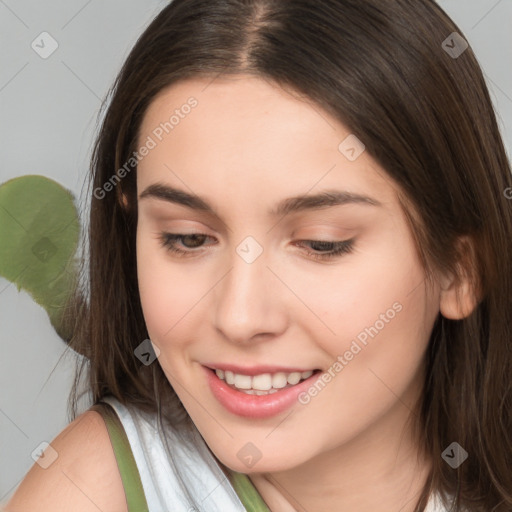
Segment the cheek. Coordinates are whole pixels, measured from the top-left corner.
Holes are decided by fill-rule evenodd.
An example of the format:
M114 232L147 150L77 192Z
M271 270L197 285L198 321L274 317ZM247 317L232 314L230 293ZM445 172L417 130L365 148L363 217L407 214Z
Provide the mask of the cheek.
M383 237L381 244L372 244L372 251L360 250L348 258L337 267L325 268L313 278L303 281L295 279L312 310L331 332L333 341L352 339L377 322L381 329L383 320L386 327L392 323L396 324L403 321L403 317L412 315L418 321L417 314L423 305L421 301L422 284L424 277L423 270L406 245L400 246L389 242L389 238ZM401 313L408 310L407 316Z
M316 341L332 357L326 366L329 382L324 385L313 386L301 397L306 417L325 417L325 440L330 447L336 446L340 439L345 439L366 428L397 405L399 409L412 410L423 378L421 372L430 331L436 316L435 307L430 307L423 286L418 286L411 294L411 287L407 286L407 280L390 292L386 281L379 286L375 296L362 301L346 302L347 308L339 312L336 328L337 336L316 336Z
M319 279L314 293L309 293L310 303L330 332L322 328L326 335L318 336L318 328L311 332L312 339L316 339L331 359L333 366L341 355L343 368L338 365L333 373L350 374L351 383L367 387L369 378L381 387L376 376L371 374L371 369L385 381L402 389L418 369L423 357L437 312L435 299L426 295L424 272L405 236L402 244L390 243L382 244L373 254L378 255L362 254L355 256L340 272L340 276ZM349 365L350 371L344 371Z
M161 349L168 350L171 346L169 340L173 340L173 347L179 347L179 339L186 338L183 334L189 327L189 323L193 317L190 313L200 299L205 293L207 288L206 284L202 285L197 273L187 270L183 270L183 263L177 263L172 260L165 248L161 247L156 234L140 228L137 234L137 270L140 299L144 317L149 336Z
M180 304L177 300L179 284L169 280L169 267L165 263L165 250L160 247L155 234L150 234L139 226L137 234L137 270L139 291L142 309L150 338L160 347L161 341L165 334L174 324L173 317L176 312L176 306Z

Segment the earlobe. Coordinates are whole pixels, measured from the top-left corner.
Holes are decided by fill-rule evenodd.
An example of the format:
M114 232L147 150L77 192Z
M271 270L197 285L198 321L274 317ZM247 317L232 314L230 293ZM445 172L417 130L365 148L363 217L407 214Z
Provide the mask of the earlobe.
M458 283L454 281L445 289L441 289L440 300L440 312L446 319L460 320L467 317L473 312L477 305L478 301L470 283L465 277L463 280Z
M456 265L459 270L458 275L445 276L440 282L440 312L446 319L460 320L467 317L474 311L481 299L478 284L475 280L479 279L474 270L476 268L475 261L475 255L473 243L469 238L465 237L458 242L462 245L461 255L462 260Z

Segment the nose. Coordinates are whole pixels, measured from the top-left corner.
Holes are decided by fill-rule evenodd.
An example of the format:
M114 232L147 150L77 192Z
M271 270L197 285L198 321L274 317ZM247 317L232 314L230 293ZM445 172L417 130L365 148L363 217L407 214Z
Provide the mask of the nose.
M231 267L214 289L214 325L224 338L235 343L253 343L258 339L270 339L278 336L285 331L288 320L287 308L285 303L287 299L285 286L276 276L277 272L268 266L269 262L265 251L253 261L247 258L243 252L235 252L230 261Z

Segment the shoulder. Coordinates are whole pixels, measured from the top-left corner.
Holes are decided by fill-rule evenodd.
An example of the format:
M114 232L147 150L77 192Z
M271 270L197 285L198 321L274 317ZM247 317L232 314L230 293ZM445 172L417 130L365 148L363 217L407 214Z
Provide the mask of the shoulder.
M44 470L37 462L30 469L14 494L3 510L7 512L19 512L30 510L58 512L62 511L89 512L104 510L119 512L127 512L127 506L122 482L108 432L102 416L97 411L89 410L80 415L63 430L50 444L57 454L55 461Z

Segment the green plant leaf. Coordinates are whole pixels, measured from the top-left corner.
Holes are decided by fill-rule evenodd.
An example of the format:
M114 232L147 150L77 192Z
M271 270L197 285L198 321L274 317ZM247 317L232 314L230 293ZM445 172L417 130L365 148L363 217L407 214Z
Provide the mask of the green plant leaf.
M77 275L77 262L75 258L80 228L78 215L73 194L56 182L46 177L37 175L26 175L8 181L0 186L0 275L17 285L18 290L24 289L46 310L53 326L61 338L68 342L71 336L69 321L64 314L66 304L73 290Z

